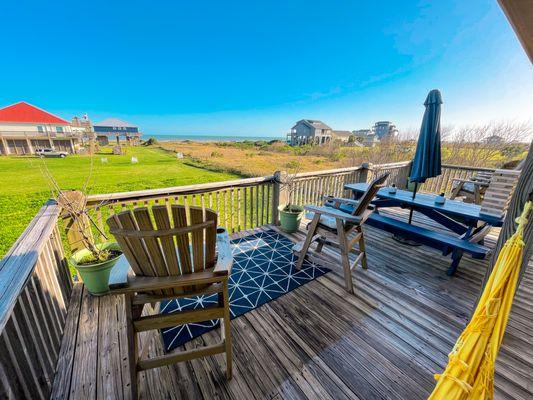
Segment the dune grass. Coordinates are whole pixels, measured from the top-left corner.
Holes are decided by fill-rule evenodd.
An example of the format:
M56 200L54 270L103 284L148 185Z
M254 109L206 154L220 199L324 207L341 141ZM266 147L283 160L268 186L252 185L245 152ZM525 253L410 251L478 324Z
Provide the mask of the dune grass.
M43 162L63 189L81 189L89 174L91 157L81 155L74 155L63 159L56 158L44 159L33 157L0 157L0 215L2 219L0 226L0 258L5 254L50 195L50 190L42 172ZM94 165L89 187L89 194L117 192L220 181L239 178L236 174L210 171L185 164L182 160L178 160L173 153L154 147L127 148L127 154L119 156L111 154L111 148L104 148L93 159ZM138 163L132 164L131 156L138 158ZM107 158L107 163L102 163L101 158Z

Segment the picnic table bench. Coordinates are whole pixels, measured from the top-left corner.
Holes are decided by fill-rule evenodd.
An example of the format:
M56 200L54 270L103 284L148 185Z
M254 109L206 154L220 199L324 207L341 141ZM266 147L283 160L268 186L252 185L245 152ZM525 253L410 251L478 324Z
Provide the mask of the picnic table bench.
M422 244L436 249L442 251L442 254L446 256L452 253L452 263L447 272L448 275L454 275L461 258L463 252L469 254L476 259L483 259L489 254L490 249L480 244L474 243L443 233L438 232L422 227L413 225L403 221L377 213L373 213L366 222L372 226L394 234L400 234Z
M448 199L443 205L435 204L435 195L419 193L413 200L411 191L398 190L394 193L390 193L388 188L383 188L377 192L376 198L372 203L377 210L366 220L369 225L412 240L422 244L439 250L446 256L451 254L452 262L446 274L453 275L456 271L464 252L477 259L483 259L490 253L490 249L484 246L482 240L483 236L479 234L482 229L488 230L493 226L501 226L504 220L493 215L482 213L479 205L465 203ZM379 213L379 208L392 207L411 208L425 215L447 229L450 233L436 231L423 227L411 224ZM366 189L367 183L346 184L344 189L352 191L355 198Z

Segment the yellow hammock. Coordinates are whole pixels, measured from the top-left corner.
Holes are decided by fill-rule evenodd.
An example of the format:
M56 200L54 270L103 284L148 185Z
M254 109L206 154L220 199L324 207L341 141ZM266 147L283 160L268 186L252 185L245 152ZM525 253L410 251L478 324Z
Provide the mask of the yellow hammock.
M449 355L449 361L443 373L434 375L438 381L434 390L428 399L457 400L473 399L478 400L494 399L494 365L504 334L510 312L519 274L523 253L523 232L527 222L527 217L533 203L529 200L525 205L522 215L516 220L518 227L515 233L505 244L499 254L493 270L484 289L478 305L469 323L458 339L452 351Z

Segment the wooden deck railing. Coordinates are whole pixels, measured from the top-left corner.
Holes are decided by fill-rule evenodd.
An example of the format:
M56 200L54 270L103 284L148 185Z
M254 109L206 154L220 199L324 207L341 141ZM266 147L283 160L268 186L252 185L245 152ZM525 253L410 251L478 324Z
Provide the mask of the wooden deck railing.
M104 221L112 214L133 207L150 206L156 204L180 204L200 206L216 210L219 215L219 225L225 226L229 233L257 227L272 222L274 217L272 207L274 176L262 177L167 188L88 196L87 201L88 207L93 210L95 220L101 231L105 231L107 226Z
M344 185L351 182L358 182L362 179L366 179L366 169L361 166L356 167L321 171L301 173L297 174L294 180L294 191L293 200L296 205L313 204L320 204L324 195L332 195L338 197L342 196L344 192Z
M87 198L87 203L101 232L106 232L105 220L112 214L128 208L158 204L177 204L194 205L211 208L219 213L219 224L224 226L231 233L260 226L277 221L277 207L283 200L283 182L275 174L271 176L185 186L106 194L92 195ZM398 188L406 188L411 166L411 161L373 165L365 164L355 167L300 173L296 175L293 200L295 204L319 204L325 194L337 196L347 195L343 188L346 183L368 181L383 173L390 173L387 184L395 183ZM442 176L427 181L419 190L433 193L450 192L453 178L465 178L485 169L444 165Z
M465 179L470 178L480 172L494 172L495 169L475 167L470 167L450 165L442 165L442 173L438 177L429 179L421 186L420 190L426 192L435 193L439 194L443 192L447 195L451 194L453 179Z
M60 208L55 202L49 201L40 211L0 263L0 398L48 399L53 382L66 319L67 309L72 288L72 284L57 224Z
M411 168L411 161L407 161L403 162L391 163L383 164L379 164L368 166L369 170L367 182L385 173L389 173L389 177L385 183L386 185L390 185L394 184L401 189L405 189L407 186L408 179Z

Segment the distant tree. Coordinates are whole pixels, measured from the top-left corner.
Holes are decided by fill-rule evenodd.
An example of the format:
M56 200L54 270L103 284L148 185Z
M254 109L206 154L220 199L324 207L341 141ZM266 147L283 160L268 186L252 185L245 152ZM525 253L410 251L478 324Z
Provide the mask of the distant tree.
M502 148L501 152L503 156L509 159L511 159L518 156L522 153L524 152L524 146L519 144L510 144Z
M466 125L450 129L450 132L442 139L445 141L444 145L448 150L444 153L443 151L443 162L459 165L486 167L490 166L497 167L509 161L513 158L521 154L521 149L524 147L519 145L530 140L533 133L533 125L531 121L525 121L521 122L513 121L494 121L489 123L480 125ZM501 140L495 141L486 139L497 135Z

